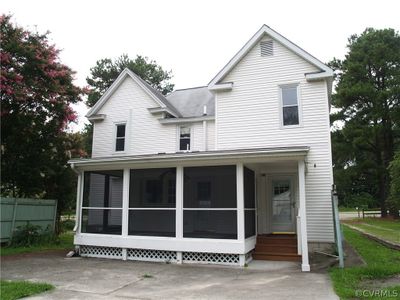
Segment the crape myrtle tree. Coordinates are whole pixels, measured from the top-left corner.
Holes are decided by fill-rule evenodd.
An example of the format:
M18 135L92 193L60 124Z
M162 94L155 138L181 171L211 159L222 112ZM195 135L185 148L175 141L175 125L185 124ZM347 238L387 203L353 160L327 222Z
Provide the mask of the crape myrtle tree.
M169 93L173 90L174 86L170 81L172 77L172 71L166 71L154 61L139 55L134 59L129 58L127 54L124 54L114 60L107 58L101 59L97 61L95 66L90 69L90 76L86 79L90 89L86 104L90 107L94 105L112 84L124 69L128 68L158 91L165 95ZM85 126L83 133L86 153L91 154L93 128L91 124Z
M335 179L343 201L353 202L353 206L359 204L380 205L382 216L386 216L388 199L390 187L389 164L393 160L395 151L399 148L400 134L399 130L400 114L400 36L395 30L391 29L376 30L368 27L361 35L352 35L348 41L348 52L344 60L335 59L329 64L335 69L337 78L336 92L333 96L332 103L339 111L332 115L332 122L339 120L341 125L332 133L334 169Z
M80 101L84 91L73 83L74 72L67 66L61 63L59 59L59 50L49 41L48 33L41 34L27 30L13 23L10 15L2 15L0 20L1 34L0 56L1 62L1 76L0 80L1 92L1 169L2 173L1 190L2 195L17 197L52 198L57 199L59 211L65 208L65 204L73 198L72 193L75 189L73 185L75 176L67 163L72 153L79 156L84 154L78 149L80 145L66 131L68 124L75 121L77 117L71 105Z

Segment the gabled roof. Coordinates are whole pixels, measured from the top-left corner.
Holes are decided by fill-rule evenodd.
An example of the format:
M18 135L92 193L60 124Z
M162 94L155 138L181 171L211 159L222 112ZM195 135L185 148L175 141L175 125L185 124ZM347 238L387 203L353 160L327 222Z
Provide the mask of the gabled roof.
M125 68L110 87L97 102L88 112L86 115L87 118L90 118L97 114L101 108L117 89L127 76L131 77L161 108L165 108L167 112L176 117L181 117L181 114L177 111L175 107L169 103L165 97L158 91L152 87L145 81L138 76L133 72L127 68Z
M203 116L204 110L204 106L208 107L206 111L207 116L215 116L215 95L209 91L208 86L202 86L204 87L199 87L183 89L173 91L173 92L166 97L169 102L179 111L184 118L193 117L199 117Z
M263 25L255 34L239 51L223 68L210 82L207 86L212 90L216 90L218 85L222 83L223 78L231 71L242 58L254 47L264 35L269 35L272 39L277 41L282 44L302 58L318 68L321 72L306 74L306 78L310 80L315 80L323 78L328 78L333 76L333 70L301 48L284 37L266 25ZM229 86L225 84L220 88L229 88Z

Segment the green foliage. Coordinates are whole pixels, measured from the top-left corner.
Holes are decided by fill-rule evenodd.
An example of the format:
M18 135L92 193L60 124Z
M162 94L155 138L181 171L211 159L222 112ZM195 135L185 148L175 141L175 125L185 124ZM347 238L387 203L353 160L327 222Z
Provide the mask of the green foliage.
M44 230L39 225L33 225L28 223L27 225L17 227L10 242L10 247L29 247L56 242L58 238L54 234L52 230L48 228Z
M1 134L1 150L2 154L1 167L2 173L1 194L16 197L53 198L58 200L58 212L73 205L76 177L74 173L66 163L72 156L84 155L80 149L81 145L77 136L66 132L68 125L76 120L76 115L71 105L82 100L83 90L73 84L74 72L68 67L59 61L59 50L49 42L48 33L42 34L25 30L11 22L11 17L3 15L0 20L2 41L1 46Z
M57 238L53 239L47 243L41 243L29 246L30 247L24 246L18 246L20 247L13 246L1 247L0 249L1 251L0 256L6 256L27 253L31 253L44 251L55 250L74 250L73 239L73 233L69 231L70 232L61 233Z
M65 221L61 221L61 232L65 232L72 231L75 226L75 221L73 220L63 220Z
M335 290L341 299L359 299L356 295L356 290L360 290L371 289L371 287L365 283L369 280L390 278L391 277L400 274L400 252L396 250L390 249L374 241L368 239L362 236L358 233L345 226L343 229L346 241L360 254L367 264L366 266L353 267L349 267L342 269L335 267L330 270L330 275L333 281ZM400 286L388 288L388 289L398 291L400 294Z
M333 97L332 102L333 106L338 109L331 117L331 122L340 121L341 126L337 126L332 135L334 170L335 182L338 188L340 200L349 202L353 200L363 200L360 196L366 193L379 200L382 211L386 211L385 206L385 201L388 195L390 181L387 168L393 157L394 151L399 148L400 134L400 35L392 29L376 30L368 27L361 35L354 35L350 37L348 47L349 51L343 61L335 59L329 64L336 70L337 79L336 93ZM351 198L352 194L359 196ZM363 198L369 201L370 197Z
M34 295L37 294L54 289L54 286L46 283L34 283L26 281L16 281L0 280L0 294L2 300L13 300Z
M131 70L136 74L162 93L166 94L172 91L174 86L169 81L172 77L171 71L164 71L161 66L157 65L156 61L147 58L139 55L134 59L129 58L127 54L124 54L114 60L107 58L102 59L97 61L95 66L90 69L91 75L86 79L91 88L88 98L87 105L91 107L94 105L115 80L124 69L127 68Z
M394 216L399 216L400 206L400 151L398 151L389 166L389 170L391 179L391 182L390 195L387 202L388 206L388 207Z
M373 196L372 197L369 193L363 192L361 192L358 194L351 193L343 199L342 204L346 207L351 207L356 208L354 207L363 208L370 208L375 207L376 202Z

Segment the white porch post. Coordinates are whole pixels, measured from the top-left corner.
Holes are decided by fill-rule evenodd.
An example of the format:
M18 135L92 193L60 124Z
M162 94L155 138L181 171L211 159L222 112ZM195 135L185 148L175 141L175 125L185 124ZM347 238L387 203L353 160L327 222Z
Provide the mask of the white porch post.
M128 168L124 168L123 173L123 182L122 203L122 235L123 237L127 237L128 235L129 219L129 196L130 174L130 169ZM123 247L122 252L123 260L127 260L127 249Z
M183 183L184 178L183 167L181 166L177 166L176 171L176 238L181 239L183 238L183 187L184 181ZM177 254L177 261L178 263L182 263L182 252L178 251Z
M238 240L244 243L245 238L244 209L244 186L243 167L243 163L237 163L236 168L236 181L237 187L236 185L237 193L237 236ZM246 262L245 261L245 254L240 254L239 257L239 262L240 266L244 266Z
M74 232L76 233L80 233L80 226L81 206L81 200L82 192L81 194L82 186L83 172L79 172L77 180L77 189L76 204L76 208L75 225L73 229Z
M298 160L298 168L299 190L299 211L300 221L301 241L302 263L301 268L302 266L302 271L310 271L310 268L308 254L308 242L307 231L306 208L306 204L305 181L305 164L304 160Z

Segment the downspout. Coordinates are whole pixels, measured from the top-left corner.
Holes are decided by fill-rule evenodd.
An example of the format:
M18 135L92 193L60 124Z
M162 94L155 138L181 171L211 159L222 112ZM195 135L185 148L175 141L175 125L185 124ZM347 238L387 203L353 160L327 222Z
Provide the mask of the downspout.
M207 132L207 122L205 119L203 122L203 135L204 141L203 146L203 150L206 151L208 150L207 139L208 141ZM203 110L203 116L207 116L207 107L208 106L204 105Z

